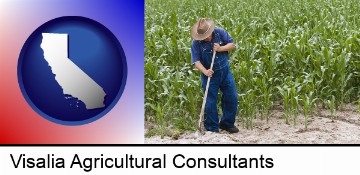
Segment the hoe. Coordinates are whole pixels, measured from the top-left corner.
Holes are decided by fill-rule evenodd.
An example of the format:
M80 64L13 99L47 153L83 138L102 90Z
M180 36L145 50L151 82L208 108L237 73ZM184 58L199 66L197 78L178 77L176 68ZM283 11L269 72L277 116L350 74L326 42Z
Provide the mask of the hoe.
M204 122L204 114L205 106L207 98L209 86L211 77L208 77L206 88L204 96L202 105L200 114L198 124L198 128L200 132L203 131L202 123ZM211 70L213 67L214 61L216 53L216 51L213 52L212 60L210 68Z

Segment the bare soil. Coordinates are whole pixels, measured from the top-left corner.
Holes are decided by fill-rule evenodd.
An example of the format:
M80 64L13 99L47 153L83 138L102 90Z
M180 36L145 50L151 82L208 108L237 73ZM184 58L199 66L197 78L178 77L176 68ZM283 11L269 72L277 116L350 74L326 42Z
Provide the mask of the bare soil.
M258 116L254 121L254 125L253 129L247 129L243 128L241 123L235 123L240 130L240 133L231 134L223 130L218 133L207 132L203 133L197 132L185 132L175 139L170 137L165 136L162 140L160 136L153 136L145 139L145 144L360 144L360 112L357 111L357 105L346 105L344 110L335 111L335 115L332 116L329 110L322 109L315 112L315 115L309 116L307 129L305 129L304 121L304 116L300 115L297 118L295 126L292 120L290 120L290 124L285 124L284 113L279 110L274 110L272 111L268 121L259 119ZM145 132L149 129L145 126Z

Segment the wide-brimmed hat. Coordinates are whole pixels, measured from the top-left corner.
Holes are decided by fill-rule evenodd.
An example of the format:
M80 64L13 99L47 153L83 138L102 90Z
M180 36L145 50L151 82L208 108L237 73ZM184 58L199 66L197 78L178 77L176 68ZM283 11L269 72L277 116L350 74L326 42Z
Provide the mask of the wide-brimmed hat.
M210 36L214 30L215 26L214 21L210 19L202 18L201 18L194 24L191 30L191 34L193 39L196 40L203 40Z

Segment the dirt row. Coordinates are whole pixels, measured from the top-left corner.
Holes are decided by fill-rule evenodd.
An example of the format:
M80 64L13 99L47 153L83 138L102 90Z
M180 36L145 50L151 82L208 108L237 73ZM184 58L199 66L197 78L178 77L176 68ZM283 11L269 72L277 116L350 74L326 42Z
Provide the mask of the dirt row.
M203 133L197 132L185 132L176 139L169 137L160 138L160 136L153 136L145 139L145 143L150 144L360 144L360 112L357 111L357 105L347 105L343 111L336 111L335 116L331 115L330 110L318 110L315 115L309 117L307 130L305 129L304 122L304 116L301 115L297 117L297 124L294 126L292 122L290 125L286 124L283 116L283 112L276 110L272 111L269 121L257 119L254 120L254 129L245 129L241 126L241 122L236 124L240 130L240 133L230 134L222 130L218 133L207 132Z

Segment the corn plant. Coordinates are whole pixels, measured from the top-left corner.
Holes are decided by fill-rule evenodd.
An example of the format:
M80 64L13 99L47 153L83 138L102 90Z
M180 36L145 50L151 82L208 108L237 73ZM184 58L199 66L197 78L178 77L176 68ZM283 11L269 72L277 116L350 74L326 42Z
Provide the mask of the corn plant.
M308 123L308 117L309 113L313 108L315 104L316 98L314 98L314 93L312 92L308 93L310 94L305 94L301 96L303 111L304 116L305 120L304 125L305 125L305 129L307 129Z
M285 114L284 113L285 117L285 122L286 124L290 124L289 121L289 119L291 115L291 99L290 92L291 88L289 88L286 84L284 87L280 87L280 86L277 87L279 92L281 95L283 99L283 103Z
M300 90L301 86L297 85L299 86L299 88L291 87L290 93L291 95L291 108L293 119L294 127L296 124L296 122L299 109L299 100L298 91Z
M240 97L241 101L245 102L241 104L240 105L240 111L242 123L243 128L252 129L253 127L253 121L255 117L256 108L254 102L254 98L255 92L252 90L250 90L245 93L247 94L241 94Z
M335 104L335 97L333 94L328 101L327 99L327 103L331 113L330 117L334 123L336 109Z

